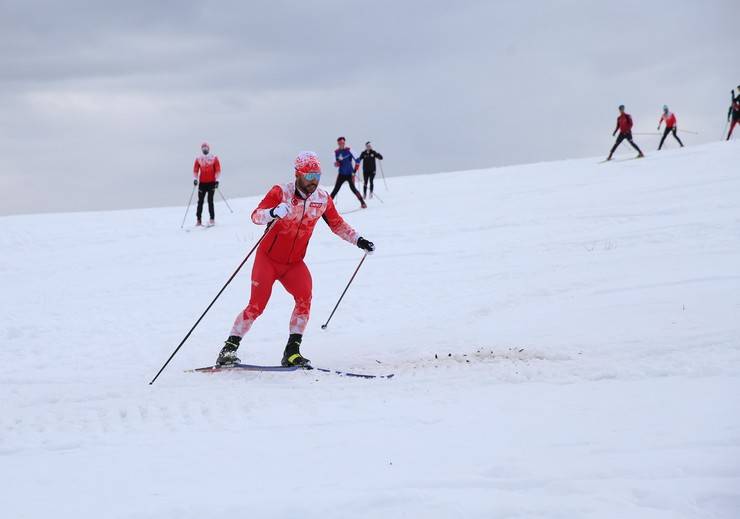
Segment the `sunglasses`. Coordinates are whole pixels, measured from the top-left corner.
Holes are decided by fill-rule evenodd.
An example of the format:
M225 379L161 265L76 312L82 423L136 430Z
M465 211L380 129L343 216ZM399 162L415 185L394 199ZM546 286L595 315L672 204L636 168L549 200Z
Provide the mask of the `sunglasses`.
M321 173L317 172L312 172L303 175L303 178L308 181L319 180L321 176Z

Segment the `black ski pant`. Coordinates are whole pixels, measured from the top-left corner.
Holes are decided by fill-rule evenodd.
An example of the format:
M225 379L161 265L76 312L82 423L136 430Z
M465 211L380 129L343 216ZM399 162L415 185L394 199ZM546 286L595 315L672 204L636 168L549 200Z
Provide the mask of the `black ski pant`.
M199 183L198 194L198 201L196 215L198 221L201 220L203 210L204 200L207 194L209 214L211 220L215 219L214 201L214 197L216 186L216 182Z
M666 127L658 148L659 151L662 147L667 136L668 136L671 132L676 140L677 140L681 147L683 147L682 141L680 139L677 135L677 131L676 127Z
M620 133L617 137L616 141L613 147L610 152L609 157L611 157L616 149L620 145L623 140L627 140L631 144L634 149L638 151L639 154L643 154L640 149L633 141L631 132L624 133Z
M370 186L370 193L372 194L374 190L374 179L377 171L363 171L363 181L364 179L363 188L363 195L365 198L367 194L368 182Z
M339 174L337 178L335 185L330 195L332 199L334 199L342 186L343 183L347 182L349 185L352 191L361 202L363 202L363 197L355 187L352 175L343 175Z

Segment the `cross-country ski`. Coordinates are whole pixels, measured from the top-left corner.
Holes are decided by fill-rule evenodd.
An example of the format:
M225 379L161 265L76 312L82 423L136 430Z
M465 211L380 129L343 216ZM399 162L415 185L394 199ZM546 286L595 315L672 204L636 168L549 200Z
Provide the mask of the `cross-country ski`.
M381 379L388 379L393 378L394 374L387 374L381 375L362 373L308 366L307 367L295 366L269 366L253 365L238 363L227 365L217 365L193 369L187 371L202 373L224 373L231 372L235 373L242 372L291 372L300 371L309 372L313 371L323 373L327 373L354 378L372 379L376 378Z

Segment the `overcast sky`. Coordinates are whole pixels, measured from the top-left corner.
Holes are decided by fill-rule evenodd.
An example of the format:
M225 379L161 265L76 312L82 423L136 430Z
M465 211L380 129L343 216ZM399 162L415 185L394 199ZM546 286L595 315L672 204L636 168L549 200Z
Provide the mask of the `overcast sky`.
M201 142L206 139L223 164L222 191L231 197L265 192L271 184L292 178L292 160L299 150L316 150L324 161L325 183L333 183L332 152L341 133L358 152L369 139L383 155L386 176L425 173L608 154L619 103L624 103L636 122L635 132L654 132L662 104L668 104L678 115L679 127L701 133L683 135L687 145L719 139L725 121L730 89L740 83L740 1L482 1L208 2L4 1L0 0L0 201L0 214L122 208L186 204L192 187L191 170ZM657 137L636 137L648 152L657 145Z

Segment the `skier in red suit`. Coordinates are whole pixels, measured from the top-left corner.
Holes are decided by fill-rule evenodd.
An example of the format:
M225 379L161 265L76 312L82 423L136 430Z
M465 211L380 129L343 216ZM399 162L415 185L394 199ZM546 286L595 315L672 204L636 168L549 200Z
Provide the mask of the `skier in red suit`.
M674 113L670 112L668 106L664 104L663 111L657 129L660 130L661 123L665 122L665 129L659 145L658 150L662 150L661 149L667 136L672 133L675 139L677 140L681 147L683 147L683 143L677 135L677 119Z
M209 155L210 148L207 142L203 142L201 146L202 155L196 158L193 167L194 185L198 185L198 201L196 213L197 222L196 226L202 225L202 215L204 200L207 196L210 220L208 226L215 225L214 194L219 185L219 180L221 172L221 166L218 157L213 155Z
M312 281L310 273L303 260L314 229L319 219L323 219L335 234L369 253L375 250L374 244L363 238L339 215L330 196L319 185L321 166L316 154L312 152L301 152L295 160L295 181L281 185L274 185L250 216L257 225L268 225L264 238L257 250L251 277L251 294L248 306L237 316L230 334L219 354L217 365L228 365L240 362L236 354L242 338L265 309L275 281L279 281L295 300L295 306L289 322L289 337L282 360L282 366L310 366L310 361L301 355L299 350L309 317L312 294Z
M632 139L632 135L631 130L633 126L633 122L631 116L625 112L625 108L623 104L618 107L620 115L617 120L617 124L613 133L613 137L619 129L619 135L606 160L611 160L614 152L623 140L627 140L638 153L637 158L642 158L644 155L638 146L634 142Z

